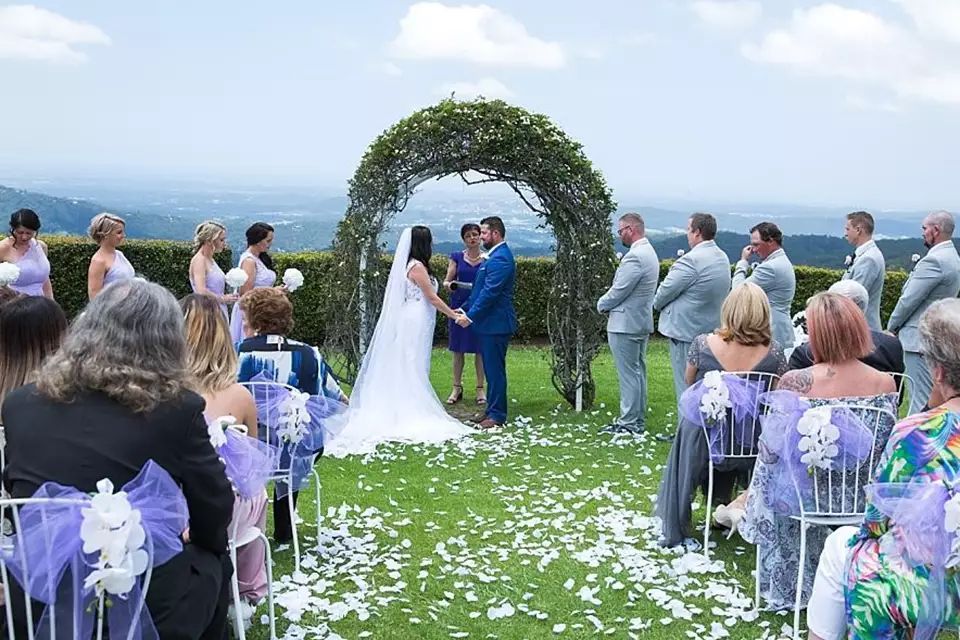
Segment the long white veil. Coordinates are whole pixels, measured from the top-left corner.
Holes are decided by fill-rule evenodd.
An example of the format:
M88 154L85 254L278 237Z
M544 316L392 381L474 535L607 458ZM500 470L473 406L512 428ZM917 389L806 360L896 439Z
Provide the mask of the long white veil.
M472 430L448 415L434 392L429 376L430 360L436 311L429 303L419 297L407 301L408 280L407 276L412 230L406 227L399 238L386 288L382 307L373 335L363 359L350 399L349 409L344 416L347 424L326 450L329 455L335 456L372 451L378 443L392 441L420 443L437 442L469 434Z

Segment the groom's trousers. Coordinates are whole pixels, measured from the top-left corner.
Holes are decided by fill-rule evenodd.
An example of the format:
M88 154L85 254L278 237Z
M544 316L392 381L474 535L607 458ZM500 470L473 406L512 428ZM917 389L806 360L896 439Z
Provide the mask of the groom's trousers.
M507 414L507 391L506 356L511 334L480 334L478 338L485 376L487 381L487 395L486 416L496 422L501 423L506 422Z

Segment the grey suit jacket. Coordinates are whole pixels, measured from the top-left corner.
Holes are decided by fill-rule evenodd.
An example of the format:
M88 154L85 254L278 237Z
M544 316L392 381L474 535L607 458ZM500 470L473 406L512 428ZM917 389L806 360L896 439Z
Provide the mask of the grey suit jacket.
M687 252L673 264L657 291L653 305L660 313L658 330L662 335L684 342L692 342L697 335L711 332L719 327L721 306L731 287L731 276L729 260L724 252L712 240L702 242Z
M607 332L648 335L654 332L652 304L659 276L659 261L656 253L648 239L642 238L633 244L630 249L623 257L617 270L611 287L597 302L597 308L600 313L608 313Z
M844 280L851 279L864 286L868 293L868 305L865 315L870 329L874 331L882 331L880 313L885 273L885 260L882 252L872 240L858 248L860 254L855 256L852 265L847 269L842 278Z
M918 261L903 287L899 300L888 322L888 330L898 334L905 351L919 353L920 345L918 326L921 315L932 303L940 299L957 296L960 291L960 256L951 240L933 246L922 259Z
M793 346L795 339L791 310L796 288L796 278L793 266L783 249L777 249L754 267L752 274L747 275L748 263L742 259L737 263L733 277L733 287L749 282L757 285L766 293L771 309L771 318L773 337L785 350Z

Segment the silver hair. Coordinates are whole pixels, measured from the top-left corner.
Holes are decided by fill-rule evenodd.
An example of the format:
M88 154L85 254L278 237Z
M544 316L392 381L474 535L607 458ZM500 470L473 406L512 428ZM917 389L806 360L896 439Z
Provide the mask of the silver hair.
M943 370L946 384L955 392L960 392L960 298L947 298L935 302L924 312L919 321L919 329L922 353L926 359L941 366Z
M88 305L84 313L76 319L59 351L48 359L37 377L38 387L43 394L55 400L67 402L79 393L90 390L99 391L137 412L151 411L163 402L176 398L188 386L185 366L186 346L183 315L174 296L159 285L138 278L110 284Z
M945 210L942 210L931 213L926 217L926 221L939 227L941 231L941 234L947 237L952 237L955 227L955 221L953 215Z
M636 227L637 230L641 232L645 231L645 222L641 215L633 212L629 212L619 217L619 221L624 221Z
M855 280L849 279L838 281L829 287L828 292L841 295L853 301L862 312L866 312L869 301L869 294L865 287Z

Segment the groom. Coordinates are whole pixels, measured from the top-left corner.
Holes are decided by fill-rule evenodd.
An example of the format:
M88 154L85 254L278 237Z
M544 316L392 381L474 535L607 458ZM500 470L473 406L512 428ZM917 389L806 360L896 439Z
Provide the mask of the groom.
M479 424L480 428L487 429L504 424L507 416L507 397L506 354L510 338L517 328L516 317L513 302L516 268L513 256L505 241L505 227L500 217L492 216L481 220L481 240L488 253L477 273L470 297L460 310L461 316L455 321L462 327L470 327L477 336L488 386L485 418Z

